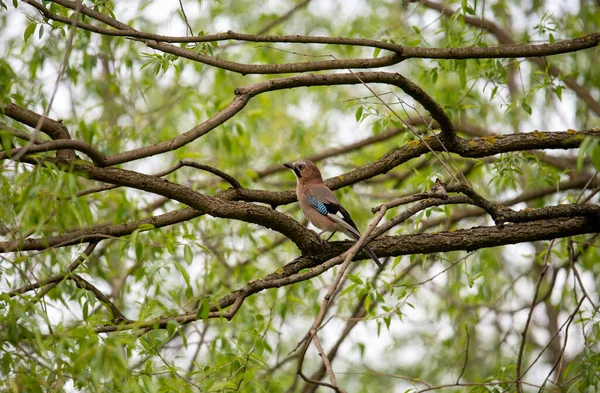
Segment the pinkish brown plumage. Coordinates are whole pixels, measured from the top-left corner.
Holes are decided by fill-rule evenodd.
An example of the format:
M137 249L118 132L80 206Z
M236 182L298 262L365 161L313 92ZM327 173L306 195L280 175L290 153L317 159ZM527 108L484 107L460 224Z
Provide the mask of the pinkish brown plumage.
M324 232L335 232L339 230L355 240L360 239L360 234L350 215L341 205L333 193L323 182L322 176L317 166L312 162L308 160L299 160L292 163L285 163L284 165L293 171L297 179L296 193L300 207L303 213L312 224ZM369 246L365 246L365 250L380 268L382 266L377 257Z

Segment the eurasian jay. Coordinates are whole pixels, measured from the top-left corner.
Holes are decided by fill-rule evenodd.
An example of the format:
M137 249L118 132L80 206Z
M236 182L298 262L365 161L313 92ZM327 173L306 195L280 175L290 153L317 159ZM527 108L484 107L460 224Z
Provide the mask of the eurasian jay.
M322 175L316 165L312 161L302 159L291 163L282 164L293 171L297 179L297 183L296 192L300 207L303 213L306 217L313 225L322 230L319 236L324 232L335 232L340 230L350 237L357 241L361 236L349 213L342 206L331 190L323 183ZM365 250L380 268L383 268L377 257L370 247L366 245Z

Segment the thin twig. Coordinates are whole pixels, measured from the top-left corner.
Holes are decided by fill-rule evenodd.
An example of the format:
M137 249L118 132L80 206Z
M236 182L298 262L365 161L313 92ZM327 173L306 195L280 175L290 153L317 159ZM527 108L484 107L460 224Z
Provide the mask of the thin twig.
M573 271L577 281L584 295L588 300L594 309L594 310L598 310L598 308L589 294L586 290L581 277L575 263L575 254L573 246L573 242L571 238L569 238L567 244L571 264L571 268Z
M456 382L457 386L460 382L460 380L464 374L465 371L467 367L468 361L469 350L470 338L468 326L465 326L465 329L467 340L465 352L465 357L464 361L463 366L459 375Z
M407 122L399 116L395 110L390 106L368 85L356 74L350 69L347 70L355 76L384 106L410 130L428 149L441 164L455 181L460 184L460 182L454 174L446 164L431 147L419 134L413 127L410 123ZM455 138L455 135L450 136Z
M274 27L284 22L289 19L292 15L301 9L307 6L311 0L303 0L295 5L294 7L287 12L271 22L267 24L256 33L257 35L261 35L266 33Z
M183 5L182 0L179 0L180 9L182 13L182 15L188 30L189 30L189 34L190 36L194 36L194 34L189 22Z
M188 159L181 160L181 165L191 167L209 172L215 175L220 177L231 185L235 189L243 188L243 186L234 178L228 174L216 168L203 164L198 163Z
M297 372L303 379L308 380L302 373L302 366L304 357L310 343L310 338L315 336L324 318L329 305L335 292L347 269L350 262L356 254L366 243L371 233L385 215L386 209L385 207L380 210L379 214L375 217L367 229L350 249L343 254L344 260L340 268L328 290L322 302L321 308L317 317L308 332L292 352L301 346L302 348L298 363ZM332 383L331 387L336 391L339 389L335 381L335 377L331 378L331 373L330 376ZM323 360L328 362L327 356L322 352ZM308 382L314 383L313 380Z
M64 274L59 274L43 280L39 280L35 283L23 286L8 293L10 297L13 297L38 288L43 287L46 291L44 295L51 289L55 287L59 282L63 280L82 263L86 260L96 247L99 242L90 242L86 248L78 257L75 261L71 263Z
M80 288L87 290L93 293L96 298L111 312L112 316L112 323L129 323L134 322L124 316L122 312L118 309L112 301L97 288L92 284L80 276L76 274L71 274L70 277L76 284Z
M344 391L337 385L336 377L335 379L335 374L331 366L331 364L320 342L318 335L316 331L311 331L313 341L322 359L328 374L331 382L333 386L337 386L340 391Z
M42 115L38 120L33 134L28 144L11 158L15 161L18 161L21 157L27 153L28 149L32 148L37 140L44 121L47 117L53 104L59 85L66 71L73 44L74 39L77 29L77 20L79 17L82 4L81 0L76 0L75 11L71 19L71 30L67 42L63 59L56 78L50 98Z
M532 317L534 309L537 303L536 302L539 292L541 284L549 267L549 258L551 254L551 249L554 244L555 240L552 240L547 248L544 260L544 265L537 282L535 289L534 295L525 325L521 335L521 341L518 354L516 369L516 388L518 393L522 393L521 380L525 373L521 374L521 369L528 330Z

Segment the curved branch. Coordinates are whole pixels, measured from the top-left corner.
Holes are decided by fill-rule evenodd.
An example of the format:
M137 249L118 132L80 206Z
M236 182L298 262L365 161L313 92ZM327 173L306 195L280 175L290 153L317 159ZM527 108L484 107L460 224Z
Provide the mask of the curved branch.
M111 314L112 318L112 322L117 324L124 323L131 323L132 321L125 317L123 314L113 302L97 288L92 284L80 276L76 274L71 274L70 279L74 281L77 287L84 289L93 293L96 298L106 307Z
M506 225L502 230L495 227L482 227L435 234L422 234L385 237L371 242L370 246L375 250L380 250L380 256L395 256L415 254L426 254L461 250L470 251L483 248L541 240L546 240L589 233L600 232L600 220L589 218L571 218ZM211 306L210 318L232 317L227 311L220 311L247 297L267 289L285 286L310 279L343 262L343 258L339 257L355 243L352 242L334 242L334 255L324 251L323 255L299 258L274 272L258 280L251 281L242 288L220 298L216 305ZM196 311L177 316L129 324L100 326L94 330L98 333L102 333L141 328L161 329L166 327L170 320L183 324L190 323L197 319ZM362 252L355 259L367 258L366 253Z
M33 135L26 132L15 129L5 124L0 122L0 133L5 132L13 136L23 140L30 141L33 139L33 143L36 144L44 143L44 141L34 137Z
M450 119L441 106L417 85L401 75L396 73L378 72L362 72L356 73L330 74L326 75L316 74L310 74L284 78L274 79L237 88L235 92L236 96L230 105L209 119L172 139L136 149L115 154L105 157L104 166L112 166L175 150L192 142L224 123L244 108L251 98L261 93L299 87L338 85L351 85L362 84L361 80L367 83L376 83L389 84L399 87L423 106L439 124L443 135L455 135L455 129ZM7 104L15 111L7 111L8 116L25 124L30 124L26 119L15 114L26 111L36 118L37 114L12 104ZM64 128L63 124L47 119L54 125L58 124ZM449 145L449 141L444 141Z
M397 54L375 58L367 58L324 60L292 63L276 64L242 64L202 54L192 50L165 43L153 41L149 41L145 44L151 48L158 50L191 60L244 75L253 74L277 74L309 72L329 70L351 69L379 68L393 65L401 62L405 59Z
M281 64L243 64L199 53L193 50L170 44L165 42L174 42L163 36L159 35L140 32L125 24L84 6L80 8L81 13L95 19L108 24L119 30L112 30L73 20L53 13L35 0L22 0L39 10L46 18L63 23L74 24L79 28L104 35L134 38L145 43L148 47L215 67L239 73L243 75L250 74L276 74L354 68L379 68L399 63L403 58L395 54L378 58L365 58L334 60L311 61L305 62ZM76 2L64 0L54 0L54 2L71 9L78 7ZM221 35L222 39L231 39ZM203 37L187 37L191 39ZM376 45L379 47L388 45ZM376 44L378 41L371 40Z
M11 150L11 156L25 150L26 154L61 150L76 150L85 154L97 165L101 167L106 165L106 156L92 146L80 140L64 139L59 139L31 145L27 147L15 149ZM0 160L8 158L8 152L0 152Z
M552 186L541 188L539 188L523 193L517 197L502 201L499 202L498 205L505 206L511 206L520 203L537 199L554 193L558 191L565 191L584 187L589 180L589 179L581 177L560 183L558 186ZM483 215L485 212L478 208L470 208L459 211L456 211L452 213L451 217L446 217L424 220L421 222L420 231L424 231L441 224L450 225L455 224L464 219ZM600 181L597 181L592 184L600 184Z
M79 28L105 35L126 37L140 40L153 48L203 63L243 74L254 73L281 73L314 71L330 69L363 68L371 68L384 66L376 64L377 59L361 59L333 60L321 62L307 62L277 65L249 65L232 62L196 53L167 43L190 43L213 42L228 40L267 43L292 43L346 45L372 47L391 51L397 55L381 58L380 63L388 62L392 65L406 58L433 58L456 59L499 58L540 57L573 52L595 47L600 41L600 33L595 33L569 40L563 40L550 44L531 45L531 44L518 45L511 41L512 46L453 48L434 48L406 47L396 44L375 40L356 38L290 35L286 36L272 36L237 33L232 31L216 34L194 37L167 36L137 31L130 26L83 6L81 13L115 28L116 30L99 27L81 22L77 24ZM64 23L74 23L69 19L52 13L47 9L33 0L22 0L39 10L47 18ZM76 3L68 0L54 0L54 2L71 9L76 9ZM421 1L425 4L431 2Z
M536 132L468 139L460 139L454 148L447 148L450 152L459 154L464 157L478 157L489 156L514 151L526 151L536 149L569 149L579 147L585 136L600 137L600 130L583 130L585 131L547 132ZM419 141L412 141L405 145L393 150L374 162L346 173L327 179L325 182L330 189L335 190L363 181L385 173L406 162L429 152L428 148ZM227 189L216 195L222 198L265 203L275 206L296 202L296 197L294 191L275 192L247 189ZM435 137L424 138L431 148L437 151L444 151L443 147Z
M190 220L203 214L190 207L156 216L134 221L113 225L108 225L90 228L62 235L36 239L25 239L19 242L13 241L0 242L0 253L4 253L18 251L25 251L44 250L48 248L63 247L86 242L95 242L110 238L122 237L128 235L137 230L141 232L155 228L159 228Z
M216 168L206 165L198 163L187 159L183 159L185 160L180 161L181 165L184 166L191 167L209 172L219 177L227 182L235 189L243 188L241 184L234 178L230 175Z
M178 136L172 139L151 145L128 151L123 152L108 156L106 160L107 166L111 166L139 159L148 157L166 152L175 150L195 140L209 132L218 126L224 123L246 106L251 97L247 95L237 95L229 106L207 120Z
M12 103L5 104L0 104L0 112L17 121L30 127L35 129L39 126L39 131L46 133L52 140L67 139L71 139L70 135L66 127L60 121L56 121L38 114L32 111L20 107ZM57 159L65 161L71 160L76 158L74 152L71 150L57 151Z
M387 84L398 87L429 111L433 119L437 121L441 130L442 135L446 136L448 140L443 142L449 143L453 141L456 131L449 117L439 104L430 96L416 84L398 73L380 72L347 72L349 73L327 74L307 74L284 78L273 79L238 88L234 91L238 95L251 95L252 97L265 92L300 87L347 85L354 85L366 83Z
M547 62L542 56L549 56L544 51L540 50L538 56L529 58L529 60L537 65L540 69L545 70L551 75L560 79L572 90L600 117L600 102L597 101L584 86L580 85L573 76L564 75L558 67ZM465 15L463 18L466 23L487 30L495 36L499 42L506 45L510 45L515 49L516 43L505 28L487 20L483 20L477 17ZM456 11L443 4L437 3L430 0L410 0L419 3L429 8L434 9L446 16L452 16ZM587 42L591 44L590 48L595 47L600 43L600 33L594 33L587 36L578 38L578 46ZM572 41L560 41L562 43L568 42L567 47L575 43Z

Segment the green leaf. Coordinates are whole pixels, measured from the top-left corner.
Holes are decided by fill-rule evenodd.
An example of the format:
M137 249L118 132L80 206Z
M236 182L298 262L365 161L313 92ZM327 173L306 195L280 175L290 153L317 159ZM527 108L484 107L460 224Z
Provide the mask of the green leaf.
M4 132L0 132L0 143L2 147L2 148L10 159L12 156L12 138L9 134Z
M136 260L137 262L141 262L143 260L144 248L144 244L141 242L137 242L135 245L135 250Z
M146 223L138 226L138 231L145 231L150 230L155 228L156 227L152 224Z
M355 118L357 122L361 122L360 121L362 117L363 111L363 107L361 106L359 106L356 111L355 114Z
M460 82L462 87L465 88L467 83L466 64L467 63L463 61L459 61L461 62L458 62L458 71Z
M184 257L185 261L189 264L191 264L193 260L193 254L190 246L189 245L185 245L184 248Z
M586 157L589 157L597 170L600 170L600 139L589 136L585 137L580 146L577 158L576 165L578 172L582 170L584 161Z
M26 44L33 33L34 33L37 26L38 25L34 22L35 23L30 23L27 27L24 32L24 40Z
M494 97L498 91L498 86L495 86L492 90L490 98L490 100L494 98Z
M347 275L348 279L357 284L362 285L364 284L363 280L359 277L355 275L351 274L349 274Z
M475 15L475 10L468 4L467 0L463 0L461 6L462 9L465 14Z
M558 85L560 86L556 86L552 89L560 101L562 101L562 92L564 88L565 87Z
M205 324L207 320L210 312L210 305L208 299L204 298L200 302L197 313L196 314L196 319L202 319Z
M522 103L522 107L525 111L526 112L530 115L532 114L532 110L530 106L524 101Z
M168 320L166 325L166 329L168 333L169 336L173 336L174 333L177 328L179 327L179 323L177 321L173 320Z
M357 284L352 284L350 285L340 292L339 296L341 297L347 293L348 293L354 290L357 286Z
M180 263L176 261L174 264L177 269L184 279L187 285L189 286L190 284L190 278L189 274L184 266Z
M83 318L86 322L89 316L89 301L86 300L84 303L82 311Z

